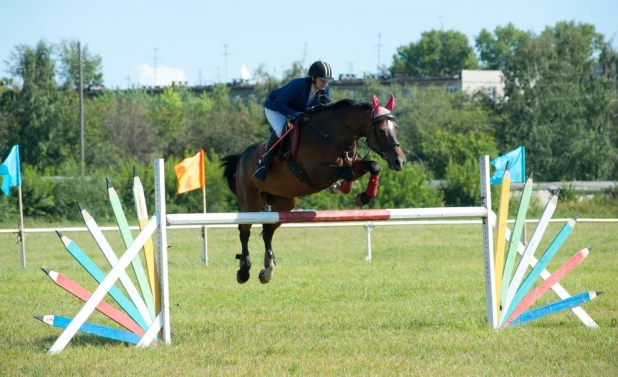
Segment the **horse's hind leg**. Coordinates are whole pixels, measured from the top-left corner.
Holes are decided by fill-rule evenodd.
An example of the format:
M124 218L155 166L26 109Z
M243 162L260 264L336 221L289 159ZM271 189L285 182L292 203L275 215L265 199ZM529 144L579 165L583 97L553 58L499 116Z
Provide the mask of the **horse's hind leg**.
M261 283L264 284L268 283L272 278L272 273L275 266L275 258L274 253L272 249L272 239L275 231L282 223L275 224L263 224L263 237L265 246L264 263L264 269L260 270L259 277Z
M237 272L237 279L238 283L243 284L249 279L250 275L251 262L250 262L248 245L250 234L251 224L238 224L239 233L239 237L241 242L242 248L241 254L236 254L236 259L239 259L239 269Z
M269 283L272 278L273 269L276 266L274 253L272 249L272 239L276 230L281 224L280 222L273 224L263 224L263 234L262 232L265 247L264 262L264 268L260 271L259 276L260 282L263 284ZM270 204L273 210L277 212L289 212L294 208L297 202L297 198L268 197L268 204Z

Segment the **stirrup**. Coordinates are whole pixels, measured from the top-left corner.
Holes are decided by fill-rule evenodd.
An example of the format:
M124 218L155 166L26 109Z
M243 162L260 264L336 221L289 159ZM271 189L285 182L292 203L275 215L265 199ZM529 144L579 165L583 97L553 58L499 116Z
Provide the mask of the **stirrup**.
M253 176L258 179L258 180L263 181L266 179L266 175L268 171L267 167L265 166L261 166L254 172Z

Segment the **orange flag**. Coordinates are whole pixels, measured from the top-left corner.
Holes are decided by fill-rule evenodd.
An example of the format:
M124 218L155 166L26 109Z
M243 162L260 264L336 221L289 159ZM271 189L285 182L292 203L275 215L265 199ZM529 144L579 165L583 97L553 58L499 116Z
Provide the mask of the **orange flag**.
M184 159L174 167L178 180L178 186L177 193L179 194L200 188L205 187L204 153L203 149L201 149L195 156Z

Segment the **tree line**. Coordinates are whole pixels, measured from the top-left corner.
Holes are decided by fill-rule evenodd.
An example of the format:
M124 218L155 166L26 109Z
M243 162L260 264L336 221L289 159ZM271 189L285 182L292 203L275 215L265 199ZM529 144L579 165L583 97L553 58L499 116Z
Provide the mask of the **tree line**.
M559 22L538 33L521 30L510 24L491 31L482 29L472 45L465 35L456 31L433 30L422 33L419 40L398 48L390 66L382 68L383 73L434 76L458 73L461 69L499 69L504 75L505 97L494 99L483 93L448 93L442 88L419 89L400 85L382 86L368 74L360 91L331 90L333 100L348 98L369 102L373 94L384 99L392 92L398 101L395 111L400 126L399 137L409 162L402 173L383 172L379 197L372 205L376 207L411 207L473 204L478 202L478 156L485 154L495 157L520 145L527 146L527 172L534 170L535 181L584 180L618 180L618 98L617 94L618 56L611 40L596 31L593 25L573 22ZM24 198L27 214L33 217L73 219L72 199L99 203L105 195L104 176L111 177L118 191L123 191L126 205L131 203L132 166L144 174L142 180L147 187L153 158L165 158L168 166L168 201L173 209L199 211L202 202L198 194L175 195L175 179L171 165L203 148L208 153L207 182L209 211L236 211L234 199L224 185L217 162L225 155L240 152L251 143L265 139L268 131L262 103L269 91L292 78L303 75L305 67L296 62L280 81L261 68L256 71L257 84L253 95L246 103L230 97L228 86L220 85L198 97L183 87L168 87L159 95L152 95L143 90L109 90L85 101L85 155L86 177L80 176L80 152L77 41L63 41L54 45L41 40L36 46L17 45L8 63L7 76L0 79L0 156L6 156L12 145L19 144L24 172ZM82 49L84 85L104 85L102 56L91 53L85 45ZM352 198L333 196L325 193L301 199L301 207L321 209L353 207ZM0 200L0 221L13 213L12 198ZM447 180L446 187L434 188L424 184L429 179Z

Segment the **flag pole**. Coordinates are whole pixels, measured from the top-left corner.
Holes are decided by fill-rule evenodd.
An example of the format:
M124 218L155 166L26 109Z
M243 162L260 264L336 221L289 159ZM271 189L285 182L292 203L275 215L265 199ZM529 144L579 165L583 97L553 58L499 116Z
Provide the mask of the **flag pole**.
M19 241L18 241L20 249L20 264L21 268L26 268L26 255L25 236L24 229L23 210L22 195L21 184L18 188L19 204L20 220L19 233L18 237Z
M202 232L201 236L202 240L202 263L208 266L207 240L207 230L205 225L202 225ZM206 200L206 191L205 186L202 187L203 207L203 213L207 213Z

